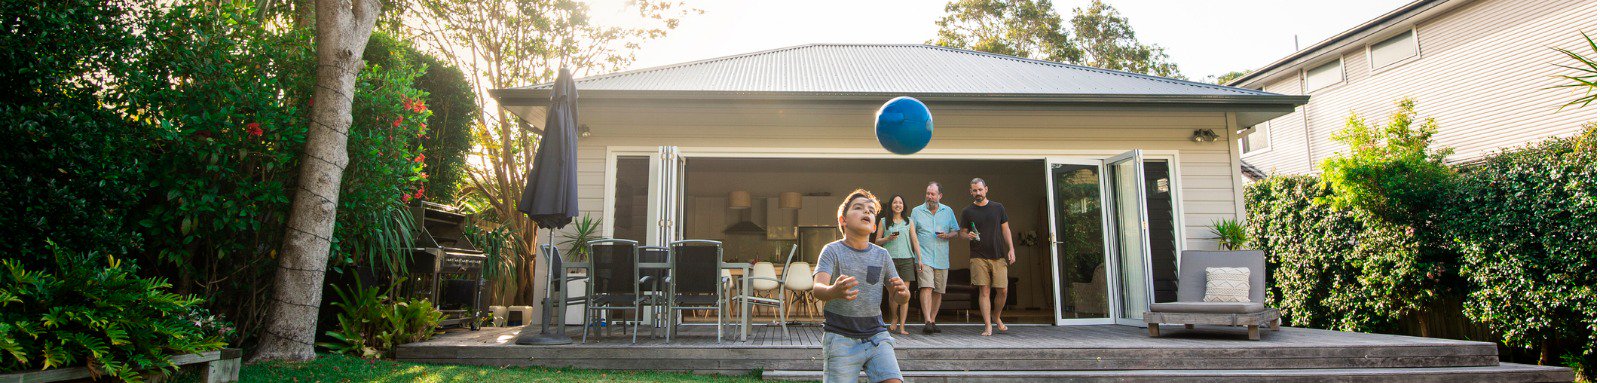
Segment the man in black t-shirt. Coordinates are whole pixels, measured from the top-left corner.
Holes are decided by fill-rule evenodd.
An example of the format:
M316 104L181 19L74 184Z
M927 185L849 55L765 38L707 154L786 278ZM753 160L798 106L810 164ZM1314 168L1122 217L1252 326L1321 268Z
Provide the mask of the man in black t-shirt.
M974 178L970 184L970 192L975 202L962 210L960 221L964 236L969 239L970 255L969 264L972 284L978 287L979 307L985 322L985 329L981 335L990 336L996 328L1004 334L1009 328L1000 320L1008 287L1008 267L1015 262L1011 233L1006 212L1002 204L987 199L988 186L982 178ZM994 293L991 313L991 289Z

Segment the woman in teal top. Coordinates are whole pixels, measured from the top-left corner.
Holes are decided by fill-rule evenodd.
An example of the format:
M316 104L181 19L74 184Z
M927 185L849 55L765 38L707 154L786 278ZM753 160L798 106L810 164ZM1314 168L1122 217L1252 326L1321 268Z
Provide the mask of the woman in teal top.
M899 275L908 283L914 281L915 272L920 266L920 248L917 243L914 224L908 219L904 199L900 196L896 195L891 198L890 207L880 213L874 243L887 249ZM905 328L910 303L896 305L891 301L888 331L904 335L909 335Z

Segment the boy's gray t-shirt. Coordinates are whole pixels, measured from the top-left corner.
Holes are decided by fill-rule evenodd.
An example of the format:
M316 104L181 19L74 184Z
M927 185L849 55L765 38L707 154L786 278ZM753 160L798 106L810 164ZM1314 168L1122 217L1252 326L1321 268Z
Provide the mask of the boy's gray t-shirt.
M840 240L827 244L819 255L816 272L826 272L836 281L841 274L854 277L859 284L854 288L859 292L855 300L838 299L827 301L824 310L824 331L864 340L886 330L882 317L880 306L884 297L884 291L889 279L899 277L887 250L870 242L865 250L853 249Z

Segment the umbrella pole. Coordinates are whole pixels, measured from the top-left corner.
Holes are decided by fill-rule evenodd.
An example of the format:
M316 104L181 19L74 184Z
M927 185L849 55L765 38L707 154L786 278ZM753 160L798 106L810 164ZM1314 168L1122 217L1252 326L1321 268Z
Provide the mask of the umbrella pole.
M565 335L565 296L557 298L553 295L557 293L557 283L564 285L565 280L555 258L557 254L553 246L553 230L547 229L549 233L549 242L544 243L552 250L545 252L549 274L547 282L547 295L543 303L543 313L540 326L540 332L536 335L528 331L531 324L525 325L515 343L521 345L562 345L572 343L572 339ZM558 329L555 334L550 331L551 322L559 322L554 324ZM562 296L566 294L565 288L559 290Z

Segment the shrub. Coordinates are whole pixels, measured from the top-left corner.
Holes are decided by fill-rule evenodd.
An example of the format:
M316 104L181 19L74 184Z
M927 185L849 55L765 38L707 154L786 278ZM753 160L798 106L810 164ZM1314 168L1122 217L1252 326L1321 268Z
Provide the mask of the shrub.
M428 300L420 299L392 302L388 295L380 293L378 287L364 287L358 283L351 292L335 286L334 290L341 300L332 304L340 311L337 317L338 329L325 333L336 341L317 344L333 352L368 358L390 357L397 346L429 339L434 335L442 315Z
M1269 281L1269 303L1281 309L1287 321L1293 325L1349 331L1381 332L1396 330L1400 321L1435 297L1441 276L1436 266L1419 261L1421 247L1428 246L1402 226L1383 221L1358 211L1339 210L1312 201L1332 194L1316 178L1308 176L1278 176L1253 184L1246 189L1248 245L1266 253Z
M0 176L0 228L0 252L30 262L50 262L45 239L52 238L57 245L73 251L122 254L140 245L125 217L146 192L145 126L102 107L96 94L101 89L89 74L125 71L125 57L139 48L133 16L149 4L140 1L114 2L71 0L56 2L0 2L0 17L7 31L0 38L0 102Z
M1359 209L1391 222L1402 223L1416 222L1417 214L1429 212L1438 205L1441 197L1453 178L1453 171L1443 161L1453 150L1447 149L1429 150L1431 138L1438 130L1432 118L1422 120L1419 126L1413 128L1417 117L1414 100L1402 99L1387 125L1382 127L1369 125L1358 116L1351 114L1344 129L1334 134L1333 139L1349 146L1349 153L1340 153L1323 161L1321 167L1323 183L1332 190L1331 194L1318 198L1340 209Z
M1565 354L1588 361L1586 370L1592 375L1596 334L1595 261L1596 177L1595 130L1591 122L1583 134L1575 137L1552 139L1523 148L1504 151L1467 170L1448 215L1451 239L1462 256L1460 272L1471 287L1466 304L1466 316L1489 325L1507 346L1538 351L1541 363L1549 363Z
M481 109L477 104L472 88L461 70L436 58L429 56L383 32L375 32L369 42L364 55L370 64L385 65L397 59L402 59L422 68L422 74L414 80L414 87L427 94L427 104L431 113L427 132L421 139L424 152L428 154L425 162L428 176L424 182L426 199L437 201L453 201L455 194L465 181L466 156L471 147L471 130Z
M172 372L177 368L170 360L170 356L215 350L224 346L220 336L206 333L191 317L200 303L200 299L169 293L170 285L158 278L141 278L135 275L135 267L116 258L95 253L73 253L52 244L53 261L50 267L38 269L26 267L16 259L0 261L4 271L0 278L0 371L87 366L95 373L129 381L141 381L141 374L149 370Z

